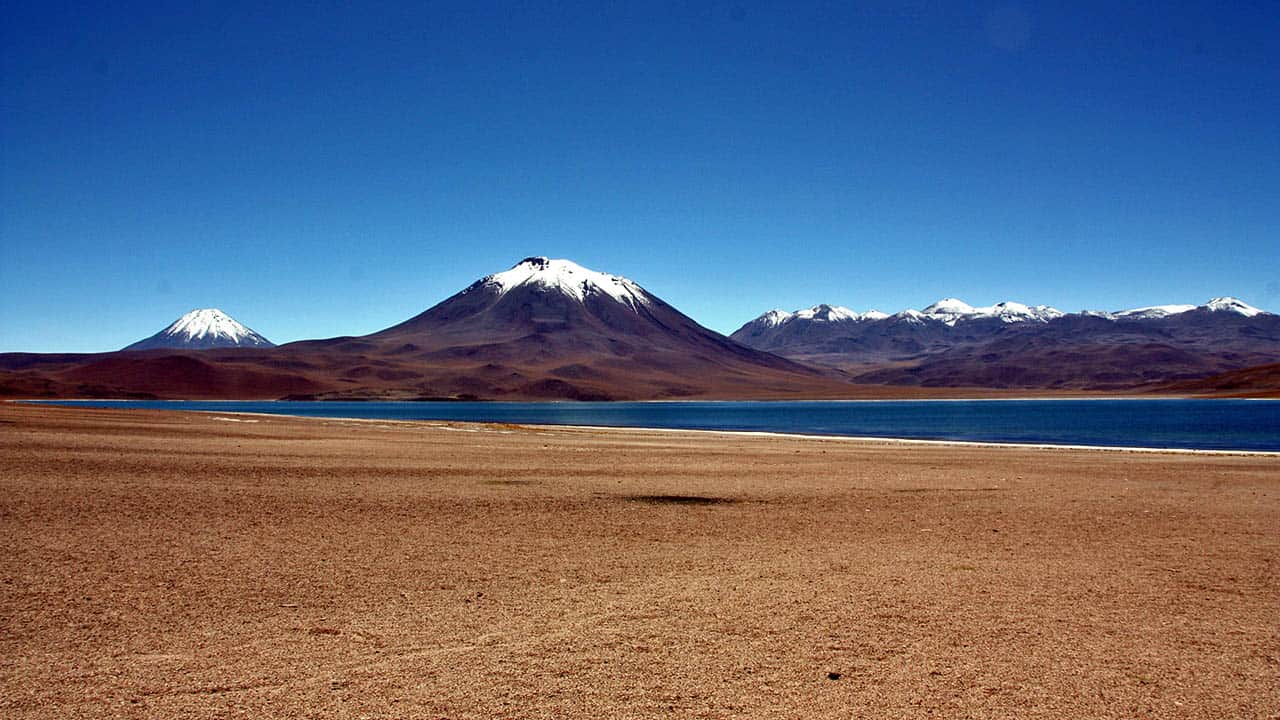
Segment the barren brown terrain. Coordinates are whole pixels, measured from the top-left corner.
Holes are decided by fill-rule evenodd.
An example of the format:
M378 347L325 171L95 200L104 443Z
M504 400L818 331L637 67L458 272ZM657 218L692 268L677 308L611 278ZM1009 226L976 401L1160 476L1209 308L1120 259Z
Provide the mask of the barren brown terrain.
M330 420L26 406L0 403L0 717L350 717L355 718L626 717L1278 718L1280 708L1280 457L1018 448L619 430Z
M1280 362L1220 374L1199 380L1171 384L1162 390L1167 392L1228 397L1280 398Z

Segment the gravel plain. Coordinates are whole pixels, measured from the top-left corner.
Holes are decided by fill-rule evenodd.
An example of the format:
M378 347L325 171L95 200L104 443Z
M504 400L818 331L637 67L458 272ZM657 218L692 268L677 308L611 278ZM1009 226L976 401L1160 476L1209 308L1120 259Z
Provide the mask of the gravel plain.
M0 715L12 718L123 717L445 718L682 717L726 718L1280 718L1280 457L1021 448L428 422L407 423L30 406L0 403Z

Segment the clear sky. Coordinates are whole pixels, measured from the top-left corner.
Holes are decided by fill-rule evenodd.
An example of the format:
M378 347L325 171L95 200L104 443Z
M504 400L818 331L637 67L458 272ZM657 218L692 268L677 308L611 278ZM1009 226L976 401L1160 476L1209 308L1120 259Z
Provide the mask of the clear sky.
M1201 302L1227 293L1269 310L1280 310L1280 2L1132 3L608 3L444 3L0 2L0 351L98 351L115 349L157 331L190 308L216 306L277 342L376 331L424 310L477 279L534 254L570 258L590 268L630 277L711 328L727 333L769 308L795 309L822 302L891 312L955 295L977 306L1007 299L1073 310Z

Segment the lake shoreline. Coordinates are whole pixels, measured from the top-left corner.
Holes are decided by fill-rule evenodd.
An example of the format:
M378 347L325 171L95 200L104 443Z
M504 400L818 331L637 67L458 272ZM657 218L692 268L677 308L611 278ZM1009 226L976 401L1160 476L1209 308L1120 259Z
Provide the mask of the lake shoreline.
M765 434L878 441L1134 451L1203 452L1280 454L1280 416L1270 411L1278 406L1241 399L1224 400L1163 398L1002 399L958 400L706 401L568 402L460 402L430 405L407 401L366 402L302 401L204 401L66 400L22 401L26 404L231 413L403 421L498 422L532 425Z
M594 425L513 423L521 427L543 430L566 429L589 431L695 434L740 437L783 438L824 441L836 441L857 443L1000 448L1035 450L1098 451L1137 453L1280 457L1280 451L1252 450L1227 450L1084 445L904 438L894 437L830 435L742 430L722 430ZM284 413L259 413L248 411L190 410L173 410L169 412L187 412L211 415L234 415L260 418L283 417L300 420L323 421L339 420L346 422L371 423L402 423L408 425L425 425L431 427L459 425L480 427L509 424L495 421L482 421L360 418L348 417L295 415Z

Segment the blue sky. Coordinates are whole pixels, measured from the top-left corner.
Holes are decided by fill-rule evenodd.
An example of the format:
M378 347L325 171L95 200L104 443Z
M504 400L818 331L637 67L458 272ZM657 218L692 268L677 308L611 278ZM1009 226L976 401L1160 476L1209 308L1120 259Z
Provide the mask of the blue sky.
M473 281L532 255L550 255L632 278L708 326L726 333L771 307L793 309L822 302L890 312L954 295L976 305L1009 299L1073 310L1203 301L1227 293L1271 311L1280 307L1280 6L1276 2L1149 5L1062 3L581 3L31 3L0 0L0 351L97 351L114 349L153 333L190 308L217 306L276 341L373 332L422 311Z

